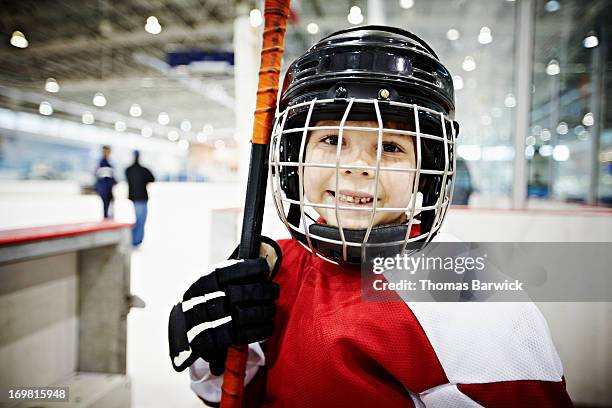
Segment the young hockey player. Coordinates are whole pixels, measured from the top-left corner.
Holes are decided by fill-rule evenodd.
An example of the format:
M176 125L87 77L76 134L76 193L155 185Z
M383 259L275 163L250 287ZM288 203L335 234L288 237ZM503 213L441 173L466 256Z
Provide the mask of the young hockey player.
M278 258L271 269L265 259L225 261L194 283L171 312L169 328L170 354L174 368L180 372L189 366L193 391L209 404L220 400L224 359L229 345L250 343L246 377L245 405L273 407L373 407L555 407L572 406L565 389L561 364L543 317L532 303L437 303L365 301L362 297L360 263L369 257L398 254L410 242L428 243L438 232L451 201L458 125L453 121L454 103L451 75L425 41L401 29L367 25L334 33L317 43L289 67L282 90L279 113L270 148L270 184L279 215L294 239L277 242L264 238L264 247Z

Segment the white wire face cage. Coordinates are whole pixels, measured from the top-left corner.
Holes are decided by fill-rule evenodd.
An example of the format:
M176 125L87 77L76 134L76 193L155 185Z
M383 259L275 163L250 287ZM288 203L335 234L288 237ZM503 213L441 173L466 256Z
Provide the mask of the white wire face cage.
M454 121L442 112L409 103L352 98L313 100L293 105L278 113L271 137L269 163L269 181L278 215L294 238L313 253L335 263L357 264L377 256L392 256L407 250L414 243L427 244L439 230L452 200L454 182L456 130ZM399 160L385 149L400 137L402 141L405 161ZM322 147L313 135L324 135L326 154L313 154ZM334 113L330 115L330 106L334 106Z

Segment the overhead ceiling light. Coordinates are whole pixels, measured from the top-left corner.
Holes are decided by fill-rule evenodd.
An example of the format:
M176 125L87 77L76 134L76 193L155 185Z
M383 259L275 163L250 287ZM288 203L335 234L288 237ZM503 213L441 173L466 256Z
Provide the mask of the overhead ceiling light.
M180 149L185 151L189 149L189 143L186 139L182 139L178 142L178 146Z
M214 129L212 124L205 124L202 131L205 136L207 137L211 135L213 133Z
M556 130L558 134L563 135L567 134L569 130L568 126L566 122L559 122Z
M207 136L203 133L205 132L198 132L196 136L198 142L203 143L205 143L207 140Z
M173 141L177 141L179 138L180 137L178 132L174 130L172 130L168 132L167 136L168 140Z
M476 69L476 64L474 58L470 56L466 56L462 64L462 68L466 71L470 72Z
M52 93L56 93L59 91L60 87L57 81L53 78L48 78L45 83L45 90L48 92Z
M12 34L10 41L10 44L18 48L23 48L21 49L28 47L29 43L24 34L20 31L14 31Z
M162 28L156 16L149 16L146 21L145 27L144 27L147 32L154 35L159 34L162 30Z
M586 48L593 48L599 45L599 41L597 36L595 33L591 32L588 36L583 39L583 47Z
M170 122L170 118L167 112L160 112L158 116L157 120L160 125L168 125Z
M504 103L505 106L509 108L511 108L515 107L517 102L515 97L512 93L508 93L505 98Z
M535 145L536 141L536 138L532 135L531 135L526 138L526 145L529 146Z
M554 76L559 74L560 73L560 69L559 62L554 59L549 61L546 68L546 74L550 76Z
M356 25L362 23L364 19L360 7L356 6L352 6L347 17L347 19L351 24Z
M94 106L100 107L104 107L107 103L107 101L103 93L99 92L96 92L94 96L92 101Z
M454 89L456 90L460 90L463 89L464 85L464 82L462 77L458 75L456 75L452 77Z
M545 128L546 129L543 129L540 135L540 139L543 141L548 141L550 140L552 136L550 130Z
M139 104L133 104L130 106L129 113L132 117L140 117L142 114L142 110Z
M94 115L89 111L85 111L82 115L82 123L89 125L93 124L95 120Z
M553 159L560 162L569 160L570 155L570 150L568 146L566 145L558 145L553 148L552 155Z
M147 126L141 129L141 135L148 138L149 136L150 138L153 134L153 129Z
M412 8L414 5L414 0L399 0L399 4L401 8L406 9Z
M533 158L535 151L535 149L533 145L527 145L525 149L525 156L528 160L529 159Z
M122 132L126 130L127 128L126 123L122 121L116 121L114 127L117 132Z
M547 157L551 156L553 149L551 145L544 145L539 148L539 154L543 157Z
M180 127L182 131L187 132L191 130L192 126L190 121L188 120L184 120L180 122Z
M489 27L483 26L480 30L480 32L478 36L478 42L483 45L491 43L493 39L492 36L491 31Z
M547 1L544 7L546 12L555 12L559 10L560 8L560 3L556 0L550 0L548 1Z
M222 149L226 146L224 141L220 139L215 141L214 145L216 149Z
M452 28L447 31L446 36L448 40L453 41L458 40L460 37L460 32L456 29Z
M319 29L319 28L318 24L314 23L309 23L307 26L307 32L313 35L318 33Z
M53 109L51 105L48 101L42 101L39 106L39 113L42 115L48 116L53 114Z
M594 118L593 113L589 112L585 114L582 120L582 124L585 126L589 127L593 125L594 123Z
M261 11L258 9L252 9L249 14L249 20L252 27L259 27L263 22L263 17Z

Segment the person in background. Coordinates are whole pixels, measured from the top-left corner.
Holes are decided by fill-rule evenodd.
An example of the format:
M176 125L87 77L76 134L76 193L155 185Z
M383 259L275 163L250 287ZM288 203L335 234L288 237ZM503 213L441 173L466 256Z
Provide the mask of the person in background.
M134 163L126 169L125 173L129 188L129 193L128 198L133 202L135 210L136 221L132 229L132 243L134 247L138 247L142 243L144 235L144 228L148 212L147 205L148 199L147 184L155 181L153 174L145 167L140 164L139 159L140 155L138 151L134 151Z
M105 219L110 218L109 211L111 203L113 199L113 195L112 191L113 187L117 182L114 176L114 170L112 165L110 164L109 159L111 152L110 146L106 145L102 147L102 157L95 172L96 179L95 190L102 200L103 204L103 214Z

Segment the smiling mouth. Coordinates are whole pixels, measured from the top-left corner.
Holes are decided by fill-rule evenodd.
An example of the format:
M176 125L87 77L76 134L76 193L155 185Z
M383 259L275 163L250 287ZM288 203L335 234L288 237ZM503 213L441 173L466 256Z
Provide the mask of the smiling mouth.
M327 190L326 193L330 194L334 198L334 202L337 199L339 203L343 205L356 206L368 206L372 205L374 197L370 194L353 191L345 190L340 190L337 195L336 192L331 190ZM380 198L377 199L380 201Z

